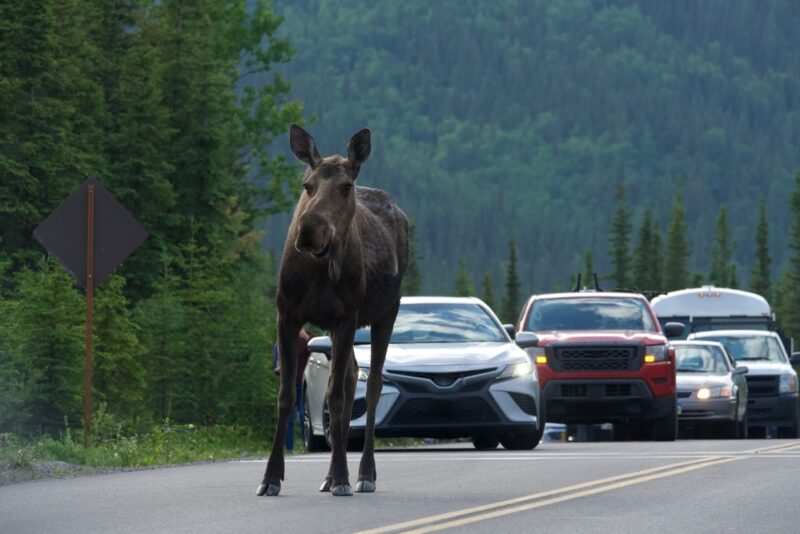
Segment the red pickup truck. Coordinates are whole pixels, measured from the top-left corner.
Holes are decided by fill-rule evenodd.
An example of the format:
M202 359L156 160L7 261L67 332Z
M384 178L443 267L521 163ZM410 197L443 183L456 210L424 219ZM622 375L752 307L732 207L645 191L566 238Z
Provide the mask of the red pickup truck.
M534 347L527 349L536 366L545 404L545 421L567 423L614 423L615 439L650 439L671 441L677 438L676 370L674 352L665 335L672 337L682 334L683 324L669 323L662 329L646 298L640 294L596 291L534 295L527 301L516 326L517 336L522 338L535 336L538 341Z

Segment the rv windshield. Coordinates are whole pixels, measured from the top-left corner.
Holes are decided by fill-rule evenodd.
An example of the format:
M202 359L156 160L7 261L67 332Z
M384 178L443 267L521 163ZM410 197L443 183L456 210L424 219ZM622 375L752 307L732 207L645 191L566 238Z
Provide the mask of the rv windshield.
M766 335L736 336L712 336L704 335L701 339L717 341L723 344L736 361L759 360L764 360L785 363L786 359L780 343L776 338Z
M636 298L618 297L579 297L575 298L567 298L545 299L535 302L530 313L526 330L537 332L554 331L601 330L615 330L656 331L656 326L646 305L642 300Z

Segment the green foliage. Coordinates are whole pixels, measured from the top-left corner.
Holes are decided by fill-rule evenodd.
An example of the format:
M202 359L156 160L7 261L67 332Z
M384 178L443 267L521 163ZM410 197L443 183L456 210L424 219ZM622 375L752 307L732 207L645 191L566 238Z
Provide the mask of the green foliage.
M401 283L401 295L408 296L420 295L422 284L422 276L420 262L415 226L411 224L409 230L409 256L406 271Z
M593 256L591 251L585 251L584 256L584 264L582 273L581 278L581 286L588 288L594 288L594 277L596 272L593 263Z
M481 299L493 310L495 309L496 301L494 283L490 273L486 272L482 280L482 290Z
M630 214L627 207L627 199L624 186L620 184L617 189L616 200L617 198L617 208L611 222L611 234L609 238L609 242L611 246L610 254L614 271L612 275L615 285L620 288L627 288L630 284L630 270L631 262L629 250L629 243L631 227Z
M474 281L463 259L459 261L458 268L458 273L455 284L454 291L454 295L464 297L473 296L476 294Z
M736 266L733 260L733 255L736 244L732 241L731 229L728 221L726 208L723 204L720 209L716 224L716 232L713 239L711 255L711 265L708 278L710 283L719 287L734 287L737 283L736 278Z
M505 323L515 323L521 310L521 306L520 283L517 272L517 253L516 240L512 237L508 243L508 261L506 266L505 291L501 304L500 310L501 314L500 318Z
M669 291L682 289L688 286L689 280L688 262L690 253L689 245L687 239L687 225L685 221L685 211L683 205L681 182L677 186L668 228L666 255L664 266L664 290Z
M756 255L751 274L750 285L751 291L760 294L770 301L771 293L771 267L772 261L769 250L769 227L766 215L766 200L762 197L759 202L759 211L758 222L755 233L756 251Z
M795 188L791 195L789 200L792 212L792 217L790 229L790 235L791 261L782 284L780 302L781 324L788 336L800 336L800 171L795 176Z

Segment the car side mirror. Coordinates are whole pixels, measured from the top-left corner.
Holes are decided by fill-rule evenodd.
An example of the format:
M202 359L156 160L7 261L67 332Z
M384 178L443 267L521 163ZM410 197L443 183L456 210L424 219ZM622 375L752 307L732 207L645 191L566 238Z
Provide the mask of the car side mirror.
M508 333L513 341L516 337L516 333L514 324L513 324L507 323L509 324L504 324L502 325L505 331Z
M308 343L308 348L309 352L323 353L330 362L332 355L332 342L330 336L319 336L311 339Z
M794 353L793 353L790 359L790 362L794 365L800 365L800 352L796 352Z
M742 375L746 374L750 371L749 370L747 366L738 366L733 369L732 374L733 375Z
M664 333L666 337L670 338L681 337L683 334L685 329L685 325L681 323L675 322L669 322L664 325Z
M537 346L539 342L539 338L534 333L525 331L521 331L516 334L516 342L519 347L525 349Z

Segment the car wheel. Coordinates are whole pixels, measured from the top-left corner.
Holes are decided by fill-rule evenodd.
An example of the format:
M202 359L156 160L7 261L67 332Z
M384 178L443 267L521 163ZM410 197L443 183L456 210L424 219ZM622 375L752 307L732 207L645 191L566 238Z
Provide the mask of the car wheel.
M485 450L494 449L499 445L499 440L495 434L487 433L475 434L477 435L472 436L472 442L475 448L479 450Z
M540 443L541 434L534 428L530 430L517 432L509 434L501 434L499 440L505 449L512 450L529 450L534 448Z
M653 429L654 439L657 441L675 441L677 437L678 431L677 406L677 402L675 398L673 398L672 408L667 416L653 421Z
M767 428L764 426L751 426L748 430L748 434L749 438L760 439L765 439L767 436Z
M304 445L308 452L319 452L325 450L325 439L321 436L317 436L313 434L313 427L311 421L310 411L307 394L304 393L304 402L303 407L304 417L302 430Z
M789 438L791 439L798 438L798 421L796 420L793 426L785 427L779 427L778 432L778 438Z
M749 420L747 410L742 419L739 423L739 432L738 439L748 439L749 435Z

